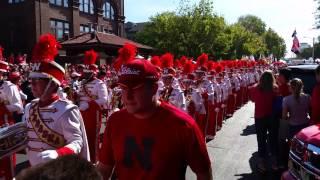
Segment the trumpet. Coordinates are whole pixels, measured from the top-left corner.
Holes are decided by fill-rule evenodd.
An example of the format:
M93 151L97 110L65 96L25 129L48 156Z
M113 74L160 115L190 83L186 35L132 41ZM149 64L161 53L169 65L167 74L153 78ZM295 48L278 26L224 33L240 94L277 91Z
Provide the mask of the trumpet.
M196 107L195 103L192 98L192 89L188 89L190 90L185 90L185 91L184 95L185 93L186 102L186 106L188 114L192 117L195 118Z

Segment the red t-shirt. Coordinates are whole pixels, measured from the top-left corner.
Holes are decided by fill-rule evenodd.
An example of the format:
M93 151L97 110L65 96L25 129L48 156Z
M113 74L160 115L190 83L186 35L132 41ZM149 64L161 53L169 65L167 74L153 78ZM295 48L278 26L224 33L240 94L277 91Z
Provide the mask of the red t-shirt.
M285 97L291 95L290 88L289 90L289 85L287 84L281 84L283 85L279 85L279 95L283 97Z
M250 88L250 95L251 99L255 104L255 118L261 118L266 117L272 115L272 108L273 102L276 96L276 94L274 91L268 92L264 92L260 90L257 86L254 86Z
M312 93L311 102L311 121L316 124L319 123L320 123L320 83L318 83L314 88Z
M187 164L196 173L207 173L211 166L204 138L195 121L187 114L169 104L162 102L157 111L151 118L145 119L138 119L131 115L124 109L113 114L108 121L100 154L100 163L111 166L115 165L115 169L117 176L120 180L151 179L170 180L185 179L185 175Z

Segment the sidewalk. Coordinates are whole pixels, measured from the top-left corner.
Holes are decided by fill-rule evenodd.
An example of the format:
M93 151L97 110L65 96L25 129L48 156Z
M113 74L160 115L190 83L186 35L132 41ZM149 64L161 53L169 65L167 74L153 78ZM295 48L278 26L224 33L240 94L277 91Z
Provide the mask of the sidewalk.
M259 174L255 169L257 156L257 143L254 124L254 104L250 102L235 112L235 114L224 123L222 130L219 131L216 136L215 139L208 143L207 144L209 154L212 164L214 180L235 180L239 179L243 180L268 179L277 180L278 176L271 172L264 175ZM188 168L187 176L187 180L195 180L196 178L192 171Z

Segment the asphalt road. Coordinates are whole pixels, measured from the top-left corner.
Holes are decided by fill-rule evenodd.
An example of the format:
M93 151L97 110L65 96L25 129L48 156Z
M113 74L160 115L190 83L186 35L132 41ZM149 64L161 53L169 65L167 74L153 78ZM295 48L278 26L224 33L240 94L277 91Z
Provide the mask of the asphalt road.
M208 151L212 164L214 180L264 180L262 179L271 180L275 180L280 179L280 172L273 172L270 170L265 174L258 173L256 169L257 151L257 143L255 131L253 115L254 107L253 103L248 103L236 112L231 118L227 119L223 125L223 128L217 134L214 140L207 143ZM22 163L17 166L18 170L24 167L24 163L26 159L25 155L17 155L17 163ZM188 180L196 180L195 174L188 168L186 178Z

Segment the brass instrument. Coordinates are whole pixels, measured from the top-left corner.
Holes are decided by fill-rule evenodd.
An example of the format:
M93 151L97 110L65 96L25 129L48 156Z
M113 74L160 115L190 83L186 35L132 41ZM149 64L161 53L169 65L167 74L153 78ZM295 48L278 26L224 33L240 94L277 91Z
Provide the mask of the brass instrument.
M17 123L13 125L7 126L0 128L0 159L1 159L12 154L21 150L25 149L27 145L27 127L26 123L22 122L21 123Z
M171 95L173 88L167 87L166 86L162 92L161 91L160 97L162 101L169 102L169 99Z
M192 98L192 93L193 93L191 88L186 90L185 89L184 93L186 101L186 105L188 114L192 117L195 118L196 107L195 103Z
M116 87L112 89L112 96L110 104L111 108L110 106L111 111L113 111L118 108L120 109L121 107L121 89L120 89Z

